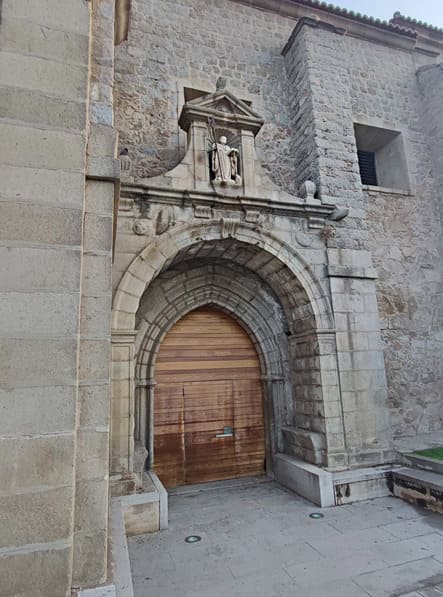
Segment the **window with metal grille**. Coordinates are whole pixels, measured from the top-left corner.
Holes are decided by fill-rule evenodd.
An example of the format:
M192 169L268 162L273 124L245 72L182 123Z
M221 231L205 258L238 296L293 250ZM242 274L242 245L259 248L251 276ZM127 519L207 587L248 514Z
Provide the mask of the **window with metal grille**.
M380 187L387 189L410 191L409 176L406 155L401 131L383 128L360 123L354 123L354 129L359 167L362 185Z
M361 180L362 184L377 186L377 177L375 161L375 152L360 150L357 151Z

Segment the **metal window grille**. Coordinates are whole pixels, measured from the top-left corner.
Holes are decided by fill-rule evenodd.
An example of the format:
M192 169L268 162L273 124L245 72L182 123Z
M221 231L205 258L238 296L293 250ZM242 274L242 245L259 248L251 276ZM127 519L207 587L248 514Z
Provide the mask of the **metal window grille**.
M377 186L378 185L376 172L375 161L375 154L374 152L358 150L358 157L360 172L361 180L362 184Z

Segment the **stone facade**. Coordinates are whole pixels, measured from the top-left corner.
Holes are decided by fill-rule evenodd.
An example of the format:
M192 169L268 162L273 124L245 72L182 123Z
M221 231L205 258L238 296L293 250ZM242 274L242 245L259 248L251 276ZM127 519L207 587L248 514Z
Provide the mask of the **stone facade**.
M338 248L371 251L377 272L376 288L381 311L393 435L422 433L441 428L440 400L441 372L438 360L442 319L435 304L441 290L441 225L438 217L438 164L432 163L441 153L438 147L440 136L432 128L430 114L439 114L440 66L423 66L438 59L437 52L416 50L414 46L426 46L423 39L418 44L410 34L366 32L366 40L345 32L349 24L328 14L328 27L319 26L316 10L295 15L309 20L295 29L294 12L280 10L279 15L226 1L210 8L204 3L182 1L177 8L177 19L170 18L172 9L166 1L160 6L152 0L138 0L132 3L131 26L127 42L118 48L116 62L116 119L122 145L129 148L134 178L140 183L175 166L183 157L187 140L177 125L177 116L184 101L184 88L211 91L218 76L226 78L228 88L239 97L247 99L266 122L256 141L257 154L267 174L283 190L294 194L306 178L317 182L323 202L335 202L350 209L348 217L336 225L336 235L332 245ZM411 188L409 193L362 189L356 153L354 122L402 130ZM392 331L385 330L384 302L394 302L396 294L404 301L421 302L412 318L402 315ZM137 251L126 250L126 241L141 250L142 239L127 239L116 256L114 285ZM400 244L398 258L387 257L386 246L394 253L393 244ZM139 49L150 45L156 49L155 58ZM235 11L236 32L227 24ZM194 41L191 55L186 41L190 36ZM406 215L400 221L395 203ZM401 342L401 365L399 359L397 342ZM400 238L397 227L405 229Z
M31 1L0 1L0 173L1 177L0 442L1 449L0 518L0 596L25 595L64 597L74 588L91 587L113 581L108 552L110 495L125 495L147 487L144 472L154 464L152 407L155 394L155 359L163 337L175 322L198 305L213 304L239 321L254 341L262 369L268 475L276 475L275 459L336 471L393 462L392 437L442 431L443 266L441 187L443 183L441 32L371 22L313 2L247 0L125 0ZM386 164L407 173L396 188L362 185L357 153L360 148L354 125L397 140ZM209 167L211 124L238 150L240 179L233 184L213 181ZM159 504L141 495L127 517L131 528L152 530L162 516Z

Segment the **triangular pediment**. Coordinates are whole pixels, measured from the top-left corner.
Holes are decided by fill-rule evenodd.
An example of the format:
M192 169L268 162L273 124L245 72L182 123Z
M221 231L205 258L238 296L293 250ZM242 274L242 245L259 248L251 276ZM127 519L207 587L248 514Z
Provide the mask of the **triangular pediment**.
M260 119L260 116L250 108L248 104L235 96L227 90L221 91L202 96L188 102L188 105L227 113L236 114L256 119Z
M184 104L179 121L180 127L187 131L191 123L197 121L207 121L212 118L217 124L225 126L230 126L239 130L249 130L256 134L260 129L263 124L261 117L244 101L238 98L233 94L225 89L203 95L189 101Z

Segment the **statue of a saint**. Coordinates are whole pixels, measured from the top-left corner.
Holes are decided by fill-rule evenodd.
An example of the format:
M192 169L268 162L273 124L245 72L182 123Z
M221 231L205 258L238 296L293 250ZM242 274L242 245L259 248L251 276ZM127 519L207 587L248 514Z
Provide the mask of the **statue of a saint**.
M228 182L241 183L241 178L238 172L238 150L227 145L227 139L225 136L221 136L219 142L213 143L212 152L212 170L215 176L215 182Z

